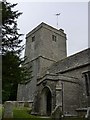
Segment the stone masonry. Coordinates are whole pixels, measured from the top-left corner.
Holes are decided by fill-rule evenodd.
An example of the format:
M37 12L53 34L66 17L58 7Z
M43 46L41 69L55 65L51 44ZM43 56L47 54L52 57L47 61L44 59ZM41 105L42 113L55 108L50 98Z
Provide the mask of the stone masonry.
M89 69L90 65L90 48L87 49L73 55L67 57L66 39L66 35L62 29L58 30L44 23L42 23L39 25L34 29L26 35L26 45L25 56L27 56L27 62L31 72L32 73L31 78L26 85L20 84L18 86L17 100L22 101L29 101L33 102L32 114L33 113L40 115L46 115L50 116L53 112L59 105L61 112L65 115L77 115L77 111L75 110L79 109L81 110L82 108L87 109L90 105L89 101L90 95L90 73Z

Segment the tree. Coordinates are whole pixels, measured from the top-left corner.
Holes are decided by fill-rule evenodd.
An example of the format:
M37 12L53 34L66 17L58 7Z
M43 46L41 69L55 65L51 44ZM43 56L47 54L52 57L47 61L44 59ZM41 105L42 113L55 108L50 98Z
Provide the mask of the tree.
M5 2L2 2L2 53L8 52L7 51L14 51L15 52L16 51L18 53L18 50L20 50L20 49L17 50L17 48L20 48L21 46L20 44L23 41L20 39L20 37L22 34L20 34L18 32L19 29L17 28L17 20L18 18L22 13L19 12L17 11L13 11L12 8L14 8L17 4L11 4L6 2L6 3ZM20 52L21 52L21 51Z
M2 94L3 102L7 100L16 100L17 92L17 88L19 83L23 83L24 85L29 79L30 81L29 74L30 76L28 68L27 69L26 64L25 62L26 58L21 58L21 53L25 46L21 45L22 39L21 41L20 36L23 34L19 34L17 26L17 21L18 17L23 13L19 13L18 11L13 11L12 8L13 8L18 4L13 4L2 2L2 45L1 49L2 57Z
M3 97L2 95L3 101L8 100L16 100L17 94L17 88L19 83L21 83L25 84L29 79L29 72L28 68L23 65L24 66L20 66L24 63L24 60L22 60L16 55L12 53L14 52L8 52L1 57L3 58L2 61L3 61L2 64L3 65L2 70L3 68L2 73L2 79L3 77L2 83L3 89L2 93L3 91Z

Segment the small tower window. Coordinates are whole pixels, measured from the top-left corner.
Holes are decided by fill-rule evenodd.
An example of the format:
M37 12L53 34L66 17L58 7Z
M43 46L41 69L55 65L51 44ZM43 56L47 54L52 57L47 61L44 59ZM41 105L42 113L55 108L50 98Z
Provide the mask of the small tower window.
M56 42L56 36L54 35L52 35L52 40Z
M87 96L90 96L90 71L84 73L86 86L86 90Z
M36 41L35 40L35 36L32 37L32 42Z

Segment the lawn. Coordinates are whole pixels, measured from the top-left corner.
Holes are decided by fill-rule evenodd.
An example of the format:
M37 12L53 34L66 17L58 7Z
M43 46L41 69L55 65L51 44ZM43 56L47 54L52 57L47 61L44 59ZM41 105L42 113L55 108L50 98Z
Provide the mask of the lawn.
M5 120L53 120L50 118L41 118L41 116L35 116L30 114L30 109L26 108L27 107L21 108L15 107L13 111L13 116L14 114L13 118L15 119L2 119ZM83 118L73 118L70 117L61 119L62 120L87 120ZM2 109L0 109L0 113L2 113Z
M2 116L2 106L0 104L0 119Z
M14 118L24 118L26 120L25 118L27 118L27 120L53 120L50 118L42 118L39 116L35 116L30 114L30 110L27 108L20 109L16 108L14 108ZM81 118L75 118L67 117L69 118L64 118L61 120L85 120L87 119Z
M40 116L35 116L30 114L30 110L27 108L23 108L19 109L21 108L17 109L19 108L14 108L14 115L13 113L15 119L16 118L24 118L26 120L26 119L31 120L51 120L51 118L40 118Z

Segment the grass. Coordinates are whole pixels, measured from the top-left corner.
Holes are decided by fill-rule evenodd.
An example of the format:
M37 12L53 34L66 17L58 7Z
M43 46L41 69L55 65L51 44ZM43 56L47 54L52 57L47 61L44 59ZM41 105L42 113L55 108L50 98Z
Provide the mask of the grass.
M13 111L13 116L14 114L13 118L15 119L2 119L5 120L53 120L50 118L41 118L41 116L35 116L30 114L30 112L31 110L26 107L22 108L18 107L15 107ZM60 119L63 120L87 120L83 118L81 118L68 117L66 118ZM2 110L0 107L0 111L2 114Z
M2 116L2 106L0 104L0 119Z
M26 120L26 119L30 120L28 119L33 120L51 120L51 118L40 118L40 116L35 116L30 114L30 110L27 108L23 108L19 109L21 108L17 109L19 108L14 108L14 112L13 110L14 114L13 113L15 119L16 118L24 118Z
M26 119L29 120L53 120L50 118L42 118L39 116L35 116L30 114L30 110L27 108L20 109L16 108L14 108L14 118L24 118L26 120ZM66 118L61 119L64 120L87 120L83 118L82 118L68 117Z
M18 107L14 108L13 113L14 118L30 118L31 116L28 112L30 111L26 108L16 108Z

